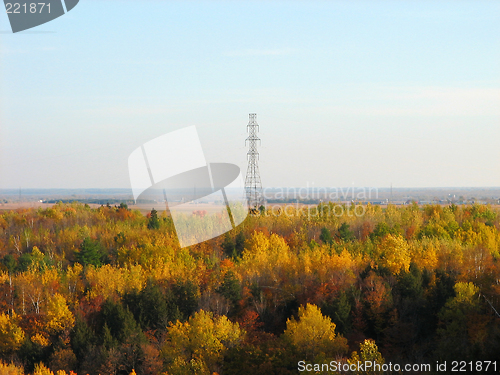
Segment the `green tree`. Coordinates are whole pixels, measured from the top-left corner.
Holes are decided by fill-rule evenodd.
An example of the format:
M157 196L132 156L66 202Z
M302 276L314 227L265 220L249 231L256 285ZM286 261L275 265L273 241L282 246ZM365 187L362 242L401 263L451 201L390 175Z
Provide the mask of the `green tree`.
M147 330L152 329L160 329L166 327L170 317L169 317L167 301L165 296L157 285L153 284L153 281L148 281L145 288L139 292L135 291L126 294L123 298L126 305L133 314L136 320L142 328ZM176 315L173 320L177 319Z
M96 340L95 334L85 321L79 316L77 316L73 329L70 335L70 340L71 346L78 359L82 360L91 347L91 346L95 344Z
M93 265L97 267L102 266L105 255L102 249L100 244L97 240L95 241L88 237L86 237L80 246L80 250L75 252L76 260L84 266L89 265Z
M324 226L321 230L321 232L319 238L323 243L332 245L331 244L333 243L333 238L329 229L325 227Z
M229 233L225 233L224 240L221 245L221 246L226 256L235 259L242 255L244 249L245 237L244 233L241 231L236 234L234 241L232 237Z
M119 209L128 210L128 205L126 203L122 202L121 202L118 208Z
M217 288L217 292L222 295L232 303L233 309L233 314L236 309L238 301L241 299L241 295L242 289L239 281L232 271L230 270L225 273L222 284Z
M6 268L11 275L15 270L17 266L17 262L13 255L9 254L6 254L2 260L2 263Z
M336 331L344 335L350 331L351 325L351 311L352 307L350 302L348 294L344 291L340 293L339 297L332 302L329 303L325 302L321 305L321 311L326 315L330 317L336 324Z
M244 234L243 231L240 231L236 234L235 239L235 253L233 253L233 258L240 257L241 257L242 254L244 249L245 241L246 239Z
M179 281L174 284L172 288L172 293L173 301L178 308L183 320L187 319L197 310L200 294L199 287L195 283L190 280L186 281Z
M373 241L383 238L387 235L390 234L394 234L397 232L396 231L389 227L389 225L385 222L379 222L375 227L374 231L370 234L370 239Z
M101 332L106 334L106 327L109 331L109 334L120 343L139 343L144 341L144 337L135 320L133 315L128 308L124 308L121 303L116 303L108 299L104 303L101 310Z
M235 251L235 245L233 240L229 232L224 235L224 239L221 245L222 248L224 252L227 257L232 257Z
M153 208L150 213L150 214L147 225L148 229L155 230L156 228L156 230L160 228L160 221L158 217L157 211Z
M339 237L342 241L347 242L354 241L355 237L353 231L350 230L350 225L345 222L341 224L340 228L339 226L338 235Z
M422 299L424 291L422 283L423 283L422 273L418 267L413 263L410 264L409 272L403 272L399 275L398 280L397 288L403 298L407 298L414 301Z
M455 297L449 299L439 313L438 316L442 324L437 330L438 338L438 347L437 354L439 359L445 359L461 358L464 360L472 360L478 358L478 353L481 349L481 344L487 334L487 316L481 313L481 306L479 298L479 288L470 282L459 282L454 285Z

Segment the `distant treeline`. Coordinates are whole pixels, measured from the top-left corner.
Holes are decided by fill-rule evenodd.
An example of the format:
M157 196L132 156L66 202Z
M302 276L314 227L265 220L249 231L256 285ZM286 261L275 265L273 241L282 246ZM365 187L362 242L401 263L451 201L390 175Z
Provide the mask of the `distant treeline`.
M282 199L266 199L267 203L272 204L294 203L305 204L316 204L320 203L320 199L306 199L288 198L284 198Z
M59 203L70 204L74 202L85 204L90 204L111 205L118 205L122 203L129 205L133 205L136 203L132 200L114 199L99 199L58 199L44 200L44 203L55 204ZM144 200L138 200L137 203L140 204L146 204L155 203L154 201Z

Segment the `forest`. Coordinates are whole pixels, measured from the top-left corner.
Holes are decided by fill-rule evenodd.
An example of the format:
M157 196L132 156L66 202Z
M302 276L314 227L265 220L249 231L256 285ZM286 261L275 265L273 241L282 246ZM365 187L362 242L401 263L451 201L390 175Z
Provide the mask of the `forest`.
M153 210L146 216L124 204L94 208L76 202L55 204L50 208L10 210L0 214L0 373L47 375L103 374L223 375L298 374L298 363L317 363L369 361L404 364L435 363L439 361L497 361L497 372L500 366L500 212L488 205L363 206L363 215L355 214L356 207L324 203L309 208L289 207L285 210L262 210L250 216L234 230L212 240L180 249L171 217ZM378 374L382 371L365 369L352 374ZM322 370L305 373L333 374Z

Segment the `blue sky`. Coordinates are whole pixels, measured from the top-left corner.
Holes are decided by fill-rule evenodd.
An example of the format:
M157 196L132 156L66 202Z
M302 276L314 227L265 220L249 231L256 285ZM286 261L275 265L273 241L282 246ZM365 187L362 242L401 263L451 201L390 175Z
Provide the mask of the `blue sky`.
M129 187L127 160L130 153L146 141L182 127L197 125L207 161L236 163L246 173L246 127L249 112L257 113L262 141L260 167L264 186L359 186L394 187L500 186L500 3L496 1L186 1L102 1L83 0L65 16L25 32L11 34L6 14L0 14L0 188L32 188Z

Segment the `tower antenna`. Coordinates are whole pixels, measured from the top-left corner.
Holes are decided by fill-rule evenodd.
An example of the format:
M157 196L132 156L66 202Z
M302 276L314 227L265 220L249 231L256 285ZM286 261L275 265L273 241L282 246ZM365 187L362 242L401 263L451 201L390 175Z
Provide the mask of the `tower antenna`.
M245 183L245 187L248 204L251 209L260 207L264 202L262 191L262 187L258 164L259 154L257 150L257 142L261 142L256 133L259 131L259 126L256 120L257 113L249 113L249 122L247 126L247 131L249 134L246 140L249 146L249 150L247 154L248 164L247 173Z

